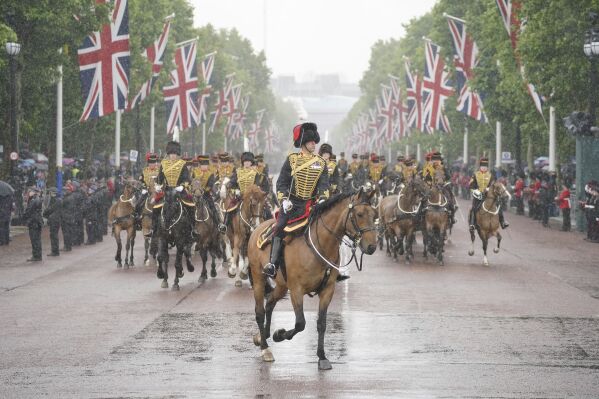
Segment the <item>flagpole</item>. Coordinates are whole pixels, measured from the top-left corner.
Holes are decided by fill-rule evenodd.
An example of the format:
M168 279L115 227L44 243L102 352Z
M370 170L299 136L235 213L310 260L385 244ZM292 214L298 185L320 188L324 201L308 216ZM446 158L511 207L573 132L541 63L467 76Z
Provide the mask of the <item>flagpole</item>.
M202 124L202 154L206 154L206 122L205 120Z
M62 195L62 169L63 157L62 159L63 151L63 91L62 64L58 66L57 96L56 121L56 168L57 166L56 175L56 186L59 197ZM61 48L60 52L62 52Z
M468 164L468 128L466 124L464 132L463 145L463 164L466 165Z
M468 23L466 21L457 17L452 16L444 12L443 15L445 17L462 23L464 24Z
M501 122L497 120L496 125L496 146L495 163L495 167L500 169L501 165L501 150L502 146L501 139Z
M549 110L550 115L549 132L549 172L556 172L556 130L555 113L555 109L552 105Z
M150 124L150 151L154 153L155 147L155 142L154 144L155 134L154 126L155 118L155 107L153 106L151 107Z

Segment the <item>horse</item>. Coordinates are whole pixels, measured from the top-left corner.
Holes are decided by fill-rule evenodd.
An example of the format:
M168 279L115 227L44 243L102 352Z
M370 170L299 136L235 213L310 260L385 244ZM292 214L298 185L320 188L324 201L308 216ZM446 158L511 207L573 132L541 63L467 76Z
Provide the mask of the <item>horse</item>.
M206 265L209 253L211 256L211 270L210 275L213 279L217 276L215 259L218 257L222 258L222 242L215 217L211 214L206 197L212 194L203 190L200 180L192 180L191 189L196 207L194 215L195 223L195 227L198 234L196 241L195 250L200 253L203 265L201 274L198 281L201 282L207 280L207 272Z
M427 249L431 254L435 255L440 266L444 265L443 257L444 247L449 221L447 206L448 200L441 185L443 182L439 183L434 183L426 202L425 215L425 229L423 229L423 233L425 245L425 258Z
M414 256L412 247L415 239L415 233L420 227L420 222L419 217L423 200L428 194L428 188L424 182L419 178L413 178L406 185L402 187L396 199L395 216L390 226L397 238L396 249L401 256L405 253L406 264L410 263ZM405 248L404 245L404 238L405 240Z
M326 327L327 311L335 290L336 279L339 273L339 251L344 236L348 236L355 248L359 247L362 252L370 255L375 252L377 242L375 221L377 212L370 204L374 192L366 192L361 189L356 193L346 193L338 194L312 209L308 225L303 232L303 240L299 236L285 245L279 272L276 277L276 287L268 293L269 286L263 273L263 265L269 261L270 244L259 248L257 243L263 231L271 226L275 221L271 220L261 223L250 235L248 253L255 303L255 312L259 333L253 336L253 343L261 348L261 357L264 362L273 362L274 358L267 341L270 336L270 329L272 313L277 302L284 297L289 289L295 315L295 326L292 330L279 329L274 332L273 337L274 342L290 340L298 333L304 330L306 323L303 308L303 299L306 294L319 295L319 308L317 325L318 337L318 369L327 370L332 368L324 349L324 338ZM265 294L269 295L265 304Z
M387 256L393 256L396 261L397 257L397 252L396 248L397 238L391 225L395 220L396 212L397 194L393 194L384 197L379 204L379 226L380 228L379 235L382 230L382 235L386 243L386 252Z
M141 222L142 226L142 233L144 237L144 266L150 266L150 260L153 260L156 265L157 244L153 237L150 233L152 228L152 212L153 204L152 199L154 195L153 191L150 191L148 196L144 202L144 205L142 209L142 218Z
M117 245L117 249L115 257L117 264L117 268L123 267L121 255L122 251L122 243L120 235L121 231L125 230L127 234L125 264L124 268L127 269L131 266L134 266L134 260L133 251L136 233L134 215L135 209L138 199L137 189L132 181L126 181L122 195L120 195L118 201L111 206L108 213L108 217L112 225L112 229Z
M231 215L231 228L227 230L227 235L230 243L232 243L232 261L229 265L228 272L228 276L235 279L235 287L242 287L242 280L248 279L248 240L252 232L263 220L265 202L268 194L263 192L258 186L252 184L247 187L242 195L241 202L236 210Z
M192 255L190 251L192 240L192 226L184 208L183 200L180 193L175 188L167 187L164 191L164 200L160 207L157 228L154 234L158 241L158 261L157 278L162 280L161 288L168 288L168 268L169 256L168 249L169 245L176 247L175 267L176 273L172 288L175 291L179 290L179 279L183 277L182 257L185 255L187 260L187 269L190 273L194 271L194 267L190 260Z
M500 226L498 214L501 206L499 201L505 197L511 197L505 186L501 183L496 181L488 189L484 200L476 214L476 220L477 224L476 229L481 240L484 254L483 261L483 266L489 266L487 255L488 238L495 236L497 239L497 247L493 249L493 253L498 253L500 249L500 245L502 237L499 231ZM472 245L471 250L467 253L471 256L474 256L474 246L475 236L474 231L470 231Z

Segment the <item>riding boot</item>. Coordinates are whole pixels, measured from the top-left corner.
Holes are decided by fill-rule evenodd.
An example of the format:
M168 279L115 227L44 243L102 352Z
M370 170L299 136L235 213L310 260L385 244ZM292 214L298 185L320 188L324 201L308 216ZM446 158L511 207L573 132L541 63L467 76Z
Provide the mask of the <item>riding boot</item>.
M505 221L502 208L500 208L498 213L500 225L501 225L502 229L509 227L509 223L506 221Z
M282 247L282 238L275 236L272 239L270 258L270 262L266 264L263 268L263 273L267 276L273 279L275 278L277 273L278 263L280 258Z
M158 226L159 210L154 209L152 213L152 227L150 231L144 236L148 237L152 237L157 230L158 230Z
M192 237L196 238L199 237L199 233L196 228L195 212L195 208L193 207L187 207L186 211L190 225L192 226Z
M469 215L469 227L470 231L474 231L476 223L476 214L474 209L471 209Z

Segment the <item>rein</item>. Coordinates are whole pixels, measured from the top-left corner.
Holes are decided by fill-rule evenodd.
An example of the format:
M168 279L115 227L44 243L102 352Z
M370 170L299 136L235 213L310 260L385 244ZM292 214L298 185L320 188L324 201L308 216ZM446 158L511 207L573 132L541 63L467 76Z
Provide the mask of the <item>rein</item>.
M400 201L402 197L406 196L401 194L403 193L405 187L400 190L400 191L398 195L397 204L398 209L404 214L408 214L411 215L418 213L420 209L421 203L421 201L418 201L418 205L417 205L413 211L407 211L401 208Z
M168 232L170 233L172 229L181 219L183 212L183 206L181 202L182 201L178 201L180 210L179 215L174 223L167 228ZM164 213L164 208L162 208L161 213L161 217L163 222L164 222L164 218L163 211Z
M205 212L206 216L204 219L198 219L198 204L196 204L196 208L194 214L194 220L197 222L203 223L209 220L210 216L210 214L208 210L204 201L202 200L200 200L200 201Z
M119 200L119 201L125 203L129 203L132 207L133 205L133 201L135 197L136 196L133 196L129 199L124 199L123 195L120 195Z
M240 210L239 214L240 218L249 228L252 233L255 229L257 227L250 223L244 218L243 213L243 206L244 202L243 201L240 203L239 210ZM256 218L260 218L260 215L256 215L252 213L252 205L250 201L250 219Z

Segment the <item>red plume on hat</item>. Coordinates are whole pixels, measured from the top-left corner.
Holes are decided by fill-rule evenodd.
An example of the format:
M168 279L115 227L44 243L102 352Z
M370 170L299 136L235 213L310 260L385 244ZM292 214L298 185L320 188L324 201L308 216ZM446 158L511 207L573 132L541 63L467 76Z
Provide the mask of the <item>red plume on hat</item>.
M293 129L293 140L294 142L299 140L301 135L301 129L302 125L300 124L298 125L296 125Z

